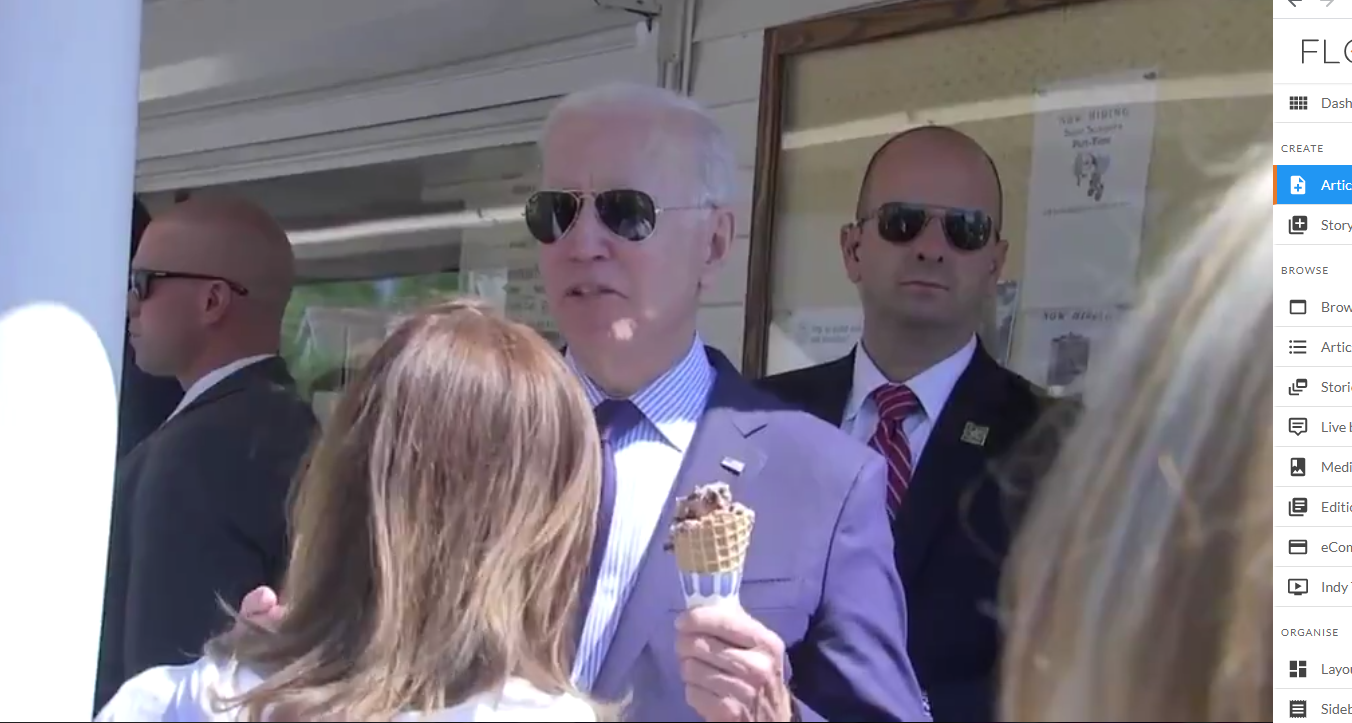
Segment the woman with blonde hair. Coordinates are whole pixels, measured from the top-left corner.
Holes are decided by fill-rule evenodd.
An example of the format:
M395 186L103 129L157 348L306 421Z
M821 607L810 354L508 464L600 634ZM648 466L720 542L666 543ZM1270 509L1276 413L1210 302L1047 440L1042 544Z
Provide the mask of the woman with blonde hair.
M96 720L328 720L593 721L598 712L570 683L577 590L588 568L601 478L600 444L589 404L560 355L533 331L475 302L457 301L423 311L404 321L376 352L338 404L295 490L291 563L285 581L289 613L270 631L240 621L233 631L209 643L206 656L194 665L153 669L127 682Z
M1271 174L1266 163L1241 182L1149 288L1088 383L1083 415L1050 474L1040 486L1004 575L1010 618L1002 674L1002 721L1272 721L1272 390L1273 256Z

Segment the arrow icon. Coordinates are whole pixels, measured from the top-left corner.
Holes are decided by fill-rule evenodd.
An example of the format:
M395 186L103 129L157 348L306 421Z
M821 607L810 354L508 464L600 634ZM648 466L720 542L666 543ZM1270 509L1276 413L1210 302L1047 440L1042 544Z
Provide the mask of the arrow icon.
M1324 0L1324 2L1326 6L1327 7L1331 6L1334 0Z
M1291 5L1293 8L1298 6L1295 4L1300 0L1288 0L1288 1Z

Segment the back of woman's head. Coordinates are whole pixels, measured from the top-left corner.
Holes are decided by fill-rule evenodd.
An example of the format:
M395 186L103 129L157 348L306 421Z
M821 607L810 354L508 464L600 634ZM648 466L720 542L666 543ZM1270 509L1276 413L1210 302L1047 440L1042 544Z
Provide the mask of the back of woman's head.
M1084 412L1049 476L1041 483L1005 574L1010 615L1002 681L1003 721L1271 720L1271 644L1272 244L1271 173L1265 165L1242 181L1149 288L1088 382Z
M549 693L570 692L573 609L590 554L600 476L599 443L589 405L558 353L533 331L476 302L457 301L426 310L403 321L371 359L338 404L298 486L292 513L293 550L284 590L290 609L275 634L251 631L230 640L231 652L269 678L243 699L250 718L261 719L269 709L295 719L373 720L404 710L427 710L454 704L474 694L496 689L510 676L523 677Z

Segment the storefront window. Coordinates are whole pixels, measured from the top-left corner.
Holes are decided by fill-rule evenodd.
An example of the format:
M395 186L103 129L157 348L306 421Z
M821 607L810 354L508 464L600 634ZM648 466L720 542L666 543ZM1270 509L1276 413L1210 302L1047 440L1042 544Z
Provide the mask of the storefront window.
M296 288L287 309L283 331L283 355L301 386L307 392L335 392L340 390L362 359L383 341L390 323L400 312L461 292L460 273L452 271L365 281L324 281L304 283Z
M756 221L753 233L747 371L773 373L838 358L854 346L862 321L856 291L844 274L838 240L840 227L853 219L860 183L870 156L892 134L927 123L954 126L982 144L998 166L1004 189L1004 234L1010 242L1009 256L982 340L993 356L1040 385L1074 387L1123 309L1132 304L1137 283L1159 263L1210 201L1270 142L1272 115L1269 6L1252 0L1098 0L1030 3L1038 9L1012 13L1002 3L904 3L769 31L771 87L762 100L773 112L763 115Z
M525 144L198 189L189 194L227 193L248 198L270 211L288 231L297 260L298 281L284 319L282 353L303 392L311 398L321 419L327 416L339 392L404 312L461 293L481 295L547 335L553 335L535 277L536 244L530 240L520 214L526 197L533 191L538 164L535 146ZM169 193L147 198L152 213L175 202Z

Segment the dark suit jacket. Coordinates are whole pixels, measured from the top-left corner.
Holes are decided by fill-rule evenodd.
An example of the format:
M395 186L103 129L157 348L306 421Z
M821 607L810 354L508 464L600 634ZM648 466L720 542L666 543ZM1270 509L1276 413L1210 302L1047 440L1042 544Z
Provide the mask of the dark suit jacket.
M999 574L1012 534L1034 479L1041 473L1055 446L1052 427L1037 426L1037 435L1029 435L1055 402L1026 380L1002 367L980 346L953 390L927 442L901 510L894 521L895 558L906 593L910 656L936 721L995 721L995 675L998 663L998 632L995 611ZM762 388L832 424L841 425L853 384L854 352L839 360L762 379ZM1019 458L1018 474L996 474L995 463L1011 453ZM977 443L981 428L986 429L984 441Z
M102 707L124 681L151 666L188 662L199 656L206 641L228 624L218 601L236 605L249 590L261 585L278 586L286 561L286 503L291 482L308 448L316 425L311 409L297 394L284 362L278 357L251 365L220 381L147 438L121 462L116 476L95 709Z
M885 511L886 480L883 460L860 442L752 387L718 351L707 351L718 376L672 492L672 500L705 483L728 482L736 498L757 512L740 594L742 607L786 642L791 685L802 720L808 721L928 721L905 647L905 601L891 555L891 536ZM631 692L634 698L624 717L636 721L701 721L687 702L675 650L674 619L685 607L673 554L663 551L665 526L659 526L649 545L591 692L603 700L616 700ZM669 503L663 519L670 521L674 505Z

